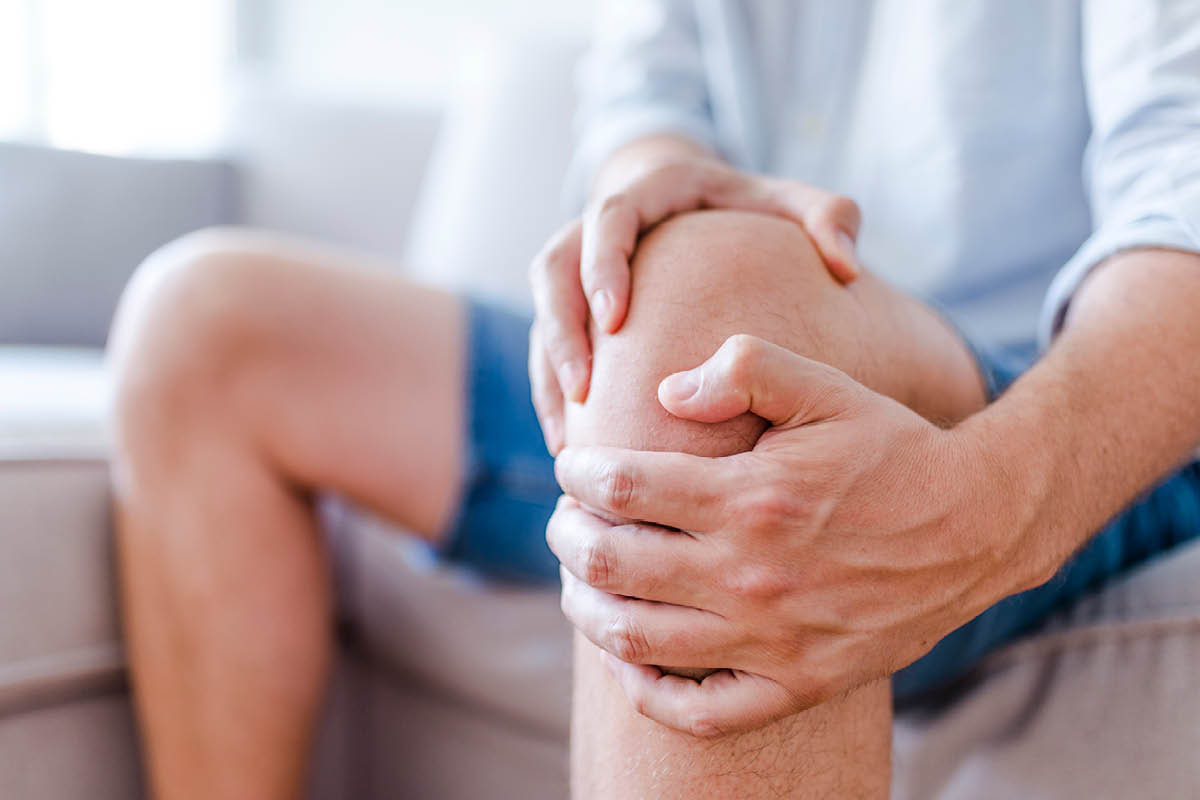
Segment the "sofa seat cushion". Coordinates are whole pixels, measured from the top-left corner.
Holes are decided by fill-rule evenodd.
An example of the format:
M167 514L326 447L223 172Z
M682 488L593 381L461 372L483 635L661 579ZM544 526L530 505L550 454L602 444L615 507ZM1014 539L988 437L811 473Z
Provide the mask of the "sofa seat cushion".
M1109 798L1194 796L1200 778L1200 634L1200 543L1191 543L1152 562L1060 613L1039 633L989 656L947 707L900 717L895 728L895 797L945 800L1080 797Z
M340 610L355 640L376 660L404 680L542 737L565 743L568 725L571 661L571 629L561 613L557 589L494 584L455 566L437 562L426 545L398 528L337 497L327 496L322 500L322 518L336 558Z

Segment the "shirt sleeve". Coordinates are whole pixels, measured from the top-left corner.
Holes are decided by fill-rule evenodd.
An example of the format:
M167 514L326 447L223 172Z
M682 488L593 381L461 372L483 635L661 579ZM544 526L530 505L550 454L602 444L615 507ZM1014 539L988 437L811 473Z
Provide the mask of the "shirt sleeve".
M595 34L590 50L581 61L578 75L579 103L576 119L576 150L567 175L564 198L572 209L582 206L597 170L614 151L635 139L654 134L682 135L714 149L716 140L694 5L686 0L611 0L598 4Z
M1044 347L1058 331L1073 293L1096 265L1115 253L1139 247L1158 247L1200 252L1200 12L1192 0L1085 0L1083 11L1083 70L1092 127L1084 164L1084 176L1093 218L1093 233L1052 281L1042 311L1038 335Z

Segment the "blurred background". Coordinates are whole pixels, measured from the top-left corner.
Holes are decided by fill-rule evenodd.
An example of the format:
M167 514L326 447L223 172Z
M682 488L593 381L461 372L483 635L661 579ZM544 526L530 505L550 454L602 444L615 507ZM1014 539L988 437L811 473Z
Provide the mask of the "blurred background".
M254 225L366 252L377 266L519 307L528 305L525 275L530 258L567 214L560 194L571 145L574 66L589 31L592 2L523 0L0 0L0 634L0 797L24 800L129 800L144 796L118 622L104 409L109 387L102 351L119 294L134 269L153 250L188 231L222 224ZM355 526L352 540L333 518L327 527L336 541L343 624L338 668L314 760L313 798L565 796L569 640L554 592L464 592L463 577L418 569L395 529ZM479 649L494 653L485 687L477 675Z
M109 388L102 350L119 294L136 266L155 249L188 231L224 224L258 226L365 252L378 267L524 309L529 305L525 274L530 258L571 211L562 189L572 143L575 70L599 0L0 0L0 799L9 800L134 800L145 796L117 613L105 404ZM566 797L570 640L556 592L481 586L462 574L431 568L393 527L351 519L351 509L322 508L337 572L340 612L337 666L313 758L312 799ZM1194 704L1184 703L1200 654L1196 619L1176 597L1193 596L1200 549L1194 548L1060 618L1044 637L1001 655L946 717L901 719L894 732L898 786L908 766L914 797L1073 796L1044 782L1059 752L1089 767L1054 771L1068 781L1123 772L1148 787L1182 766L1171 754L1197 745L1177 732L1194 729ZM1104 619L1144 634L1090 640L1086 626ZM1118 697L1138 710L1140 721L1122 717Z
M370 250L431 280L472 289L512 305L524 304L523 266L496 274L495 259L528 260L561 215L560 184L569 146L571 67L589 31L592 2L449 0L48 0L0 0L0 341L95 345L121 283L143 255L186 229L227 222L268 227ZM512 214L514 198L527 205L526 213Z
M289 95L439 112L463 71L488 68L489 49L501 38L577 40L586 34L590 3L531 0L497 3L480 0L348 0L336 3L323 0L109 0L101 4L78 0L3 0L0 4L0 134L6 138L118 155L209 154L222 146L234 90L248 80Z

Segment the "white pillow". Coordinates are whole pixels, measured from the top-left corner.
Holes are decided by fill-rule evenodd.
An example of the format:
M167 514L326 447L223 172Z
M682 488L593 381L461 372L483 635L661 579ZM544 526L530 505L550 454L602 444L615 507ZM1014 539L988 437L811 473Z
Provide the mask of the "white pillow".
M456 291L467 291L519 310L531 308L526 274L532 257L569 215L562 203L562 186L572 147L572 120L574 112L574 71L583 43L557 40L496 40L479 48L451 98L413 219L406 262L418 278Z

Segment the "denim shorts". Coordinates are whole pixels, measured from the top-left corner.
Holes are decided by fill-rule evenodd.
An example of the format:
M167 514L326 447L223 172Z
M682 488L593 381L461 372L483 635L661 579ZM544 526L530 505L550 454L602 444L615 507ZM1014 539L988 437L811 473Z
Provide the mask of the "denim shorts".
M468 299L466 473L460 505L440 555L498 580L544 584L558 581L558 562L545 544L544 529L560 493L531 402L527 371L529 318ZM1162 481L1106 526L1045 585L1004 599L941 640L929 653L893 677L893 693L898 705L934 698L970 670L984 655L1034 630L1054 612L1120 574L1200 534L1200 464L1191 464ZM994 352L972 347L992 399L1004 391L1028 365L1028 357Z

